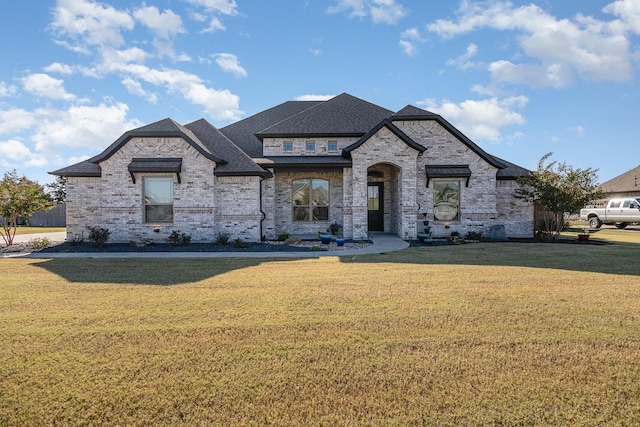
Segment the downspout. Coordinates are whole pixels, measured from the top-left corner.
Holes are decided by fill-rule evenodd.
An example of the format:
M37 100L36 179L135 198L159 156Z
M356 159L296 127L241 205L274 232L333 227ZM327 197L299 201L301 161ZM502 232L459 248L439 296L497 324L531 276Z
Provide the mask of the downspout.
M260 212L262 217L260 221L259 231L261 239L261 241L265 241L266 239L264 235L263 234L263 222L264 222L266 218L266 214L263 210L263 189L262 184L265 179L264 177L260 177L259 188L259 194Z

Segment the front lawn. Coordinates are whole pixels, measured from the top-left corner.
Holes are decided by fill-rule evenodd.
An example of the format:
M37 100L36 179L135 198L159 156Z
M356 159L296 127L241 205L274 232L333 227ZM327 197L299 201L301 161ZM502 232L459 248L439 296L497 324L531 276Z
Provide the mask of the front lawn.
M418 247L391 254L294 260L242 259L0 259L0 391L0 425L328 425L629 425L640 418L640 275L637 256L640 245L628 243L601 245L519 243L478 243L456 246Z

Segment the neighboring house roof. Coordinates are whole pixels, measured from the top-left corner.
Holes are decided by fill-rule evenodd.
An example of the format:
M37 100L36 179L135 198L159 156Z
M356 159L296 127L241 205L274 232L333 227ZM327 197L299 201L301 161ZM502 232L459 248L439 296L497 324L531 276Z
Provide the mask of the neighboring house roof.
M377 132L384 127L388 129L407 145L422 153L427 149L427 148L417 143L389 121L388 119L383 119L380 123L363 136L360 139L343 150L343 155L346 159L351 157L351 151L359 147L363 144Z
M347 136L362 136L383 120L391 116L393 112L348 94L344 93L326 101L322 102L268 128L259 131L256 135L261 140L266 137L303 137L310 138L324 136L332 137Z
M599 186L602 191L606 193L636 193L640 194L640 166L639 166L626 172L603 183Z
M218 176L270 176L270 173L259 166L245 153L219 130L203 119L191 123L184 126L193 132L198 139L206 146L209 151L225 159L226 163L219 165L215 168L214 174Z
M258 132L282 121L298 114L323 102L324 101L289 101L229 125L220 129L221 132L231 140L248 155L253 158L257 158L262 157L263 153L262 148L262 142L255 136Z

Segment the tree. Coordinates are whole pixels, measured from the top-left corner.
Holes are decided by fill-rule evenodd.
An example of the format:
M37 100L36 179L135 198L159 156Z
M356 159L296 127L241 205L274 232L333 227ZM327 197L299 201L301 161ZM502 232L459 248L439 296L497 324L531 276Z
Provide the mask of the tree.
M6 172L0 184L0 214L3 218L3 229L0 234L7 245L12 245L16 230L19 217L27 218L37 211L50 209L52 206L51 198L45 192L43 186L34 181L30 180L24 176L19 177L15 170L12 172Z
M67 178L62 176L58 176L53 183L47 184L46 185L48 192L52 198L54 203L59 204L65 203L66 199L66 192Z
M543 224L543 233L550 241L557 241L564 225L564 213L576 213L590 201L603 198L605 194L598 190L597 169L576 169L564 163L554 161L544 165L553 153L548 153L541 158L538 164L537 170L528 175L518 179L519 187L516 191L515 197L533 203L539 210L552 213L551 217L545 217Z

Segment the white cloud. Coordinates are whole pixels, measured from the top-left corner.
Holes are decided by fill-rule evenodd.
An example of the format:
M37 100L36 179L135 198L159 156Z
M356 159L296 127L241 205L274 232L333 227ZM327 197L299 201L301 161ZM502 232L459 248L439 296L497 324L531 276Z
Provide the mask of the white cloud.
M400 37L401 37L399 44L404 54L413 57L418 53L418 49L417 45L425 42L417 28L411 28L402 32Z
M127 77L122 80L122 83L129 92L135 95L142 97L146 99L153 104L157 104L158 98L157 94L147 91L142 87L141 83L129 77Z
M153 31L156 36L164 39L168 39L180 33L184 33L181 17L170 10L165 10L162 14L156 6L145 6L134 10L133 15L136 19Z
M44 155L32 152L25 144L15 139L10 139L6 141L0 141L0 164L4 167L11 167L16 168L16 166L33 167L41 167L47 164L47 160Z
M228 53L220 53L214 55L216 63L223 71L234 74L238 77L246 77L247 73L245 69L240 65L238 59L235 55Z
M64 88L64 80L56 79L47 75L48 74L35 73L27 76L22 79L23 86L25 90L37 96L53 99L64 100L69 101L75 99L74 95L67 92Z
M242 112L239 108L239 97L226 90L217 90L206 86L200 77L180 70L172 69L154 69L138 64L121 65L120 71L126 73L139 80L161 87L165 87L170 94L179 95L191 103L202 106L208 115L217 120L237 120L242 116Z
M35 143L35 150L46 155L59 155L60 148L67 147L75 148L82 147L89 147L97 150L109 145L119 136L131 128L139 127L140 123L136 120L127 120L128 105L121 103L111 105L102 104L95 106L73 106L66 110L41 109L36 112L39 119L31 138Z
M524 96L518 96L502 99L494 98L479 100L467 100L457 104L444 99L440 104L431 98L417 103L433 112L441 115L449 120L465 134L473 139L497 142L502 139L501 129L515 125L523 125L525 121L524 117L516 111L524 108L528 102L528 98Z
M21 131L30 128L36 124L37 120L33 112L30 112L23 109L14 108L4 109L0 109L0 134L6 134Z
M447 61L447 65L454 66L459 69L464 70L476 67L478 64L470 60L478 54L478 48L476 44L472 43L467 46L465 53L456 58L450 59Z
M636 0L618 0L602 8L604 12L619 16L624 25L624 29L636 34L640 34L640 3Z
M339 13L348 12L350 17L354 17L363 18L367 16L371 16L372 22L377 23L395 24L407 15L408 11L394 0L338 0L337 4L326 9L328 13Z
M296 102L297 101L325 101L335 97L337 95L326 95L308 94L304 94L306 95L302 95L295 97Z
M16 87L12 85L7 85L4 81L0 81L0 97L6 97L14 95L17 91Z
M237 6L235 0L182 0L196 6L200 6L211 12L218 13L231 16L237 15Z
M584 136L585 132L586 132L584 127L581 125L577 125L569 127L569 130L576 134L580 136Z
M485 28L514 32L516 39L529 61L525 60L519 63L504 60L494 61L488 69L496 81L558 87L565 86L573 81L575 74L586 80L628 81L631 77L630 43L624 33L640 21L637 2L620 1L607 6L604 10L624 16L624 26L620 20L602 21L578 15L572 19L558 19L534 4L518 7L507 1L475 2L464 0L461 4L458 21L438 20L426 27L446 39Z
M126 12L120 11L109 5L86 0L58 0L53 12L54 18L52 25L53 29L76 40L82 40L82 44L107 46L120 46L124 42L121 31L134 29L134 19Z
M225 25L222 22L218 17L212 17L209 26L205 29L200 32L203 33L212 33L216 31L222 31L226 29Z
M72 67L68 65L59 63L55 62L44 68L44 72L45 71L49 73L55 73L67 75L73 74L73 72L74 72Z

